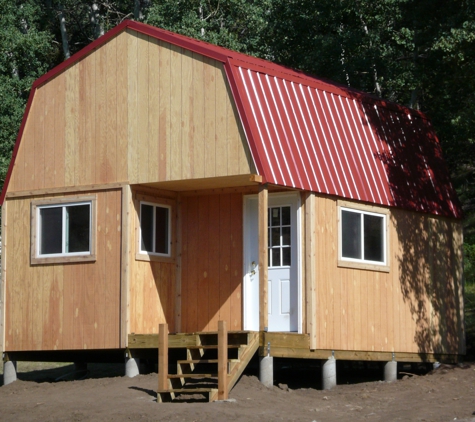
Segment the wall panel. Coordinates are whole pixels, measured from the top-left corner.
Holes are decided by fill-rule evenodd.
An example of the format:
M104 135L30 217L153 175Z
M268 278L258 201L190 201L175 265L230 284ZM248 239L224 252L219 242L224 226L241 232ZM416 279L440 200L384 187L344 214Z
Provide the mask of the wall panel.
M119 348L120 262L120 241L121 237L120 214L121 190L94 192L97 196L97 258L96 262L60 264L30 265L30 203L33 198L8 200L7 214L10 220L15 222L15 236L12 236L12 246L8 252L6 290L8 301L6 305L6 342L5 347L6 351L33 350L53 350Z
M182 249L182 331L188 332L199 331L217 331L217 320L227 320L229 330L242 330L242 194L222 194L195 196L183 196L182 201L182 213L184 217L182 223L183 242Z
M114 182L149 183L161 181L216 177L256 173L227 81L222 63L127 29L54 78L37 88L26 124L9 188L10 192L68 186L100 185Z
M460 275L460 223L453 221L395 209L391 211L389 229L389 249L390 271L384 272L337 267L337 200L317 195L315 207L317 242L316 253L317 347L323 349L379 351L393 351L417 353L459 353L463 345L463 330L460 315L461 304Z

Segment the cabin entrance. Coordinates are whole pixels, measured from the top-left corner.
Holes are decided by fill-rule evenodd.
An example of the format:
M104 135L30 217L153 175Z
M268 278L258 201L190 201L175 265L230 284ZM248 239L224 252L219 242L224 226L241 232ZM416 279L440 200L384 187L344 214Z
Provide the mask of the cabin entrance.
M300 203L298 194L269 194L268 205L268 331L291 332L299 331L301 315L300 302L299 245L300 245L299 212ZM244 210L244 283L243 291L244 305L244 330L259 330L259 271L258 260L259 256L258 227L258 195L250 195L245 197Z

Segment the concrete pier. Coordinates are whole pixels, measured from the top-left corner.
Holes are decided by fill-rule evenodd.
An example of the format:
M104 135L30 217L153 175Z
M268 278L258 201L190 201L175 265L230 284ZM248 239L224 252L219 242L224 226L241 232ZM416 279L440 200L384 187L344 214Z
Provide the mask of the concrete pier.
M397 380L397 362L393 360L393 361L386 362L384 368L384 381L388 382L392 382Z
M259 379L262 384L269 388L273 386L273 356L261 356L259 363Z
M4 385L7 385L17 380L17 366L16 361L5 361L3 364L3 373Z
M125 374L126 376L131 378L136 376L139 375L140 371L139 370L140 360L129 357L126 357L126 367Z
M332 356L322 364L322 389L327 390L331 389L337 385L336 362L335 358Z

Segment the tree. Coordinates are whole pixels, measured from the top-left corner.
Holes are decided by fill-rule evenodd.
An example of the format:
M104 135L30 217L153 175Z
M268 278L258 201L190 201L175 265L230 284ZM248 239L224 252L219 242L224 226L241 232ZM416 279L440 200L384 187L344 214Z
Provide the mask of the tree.
M150 24L185 35L248 54L264 57L267 55L267 48L263 38L267 25L267 16L272 0L190 0L185 2L176 0L152 0L145 21Z
M42 22L44 15L40 6L34 1L14 1L0 0L0 8L3 12L0 16L0 182L3 186L13 148L31 86L34 80L49 70L51 61L54 57L53 38L49 32L42 30Z

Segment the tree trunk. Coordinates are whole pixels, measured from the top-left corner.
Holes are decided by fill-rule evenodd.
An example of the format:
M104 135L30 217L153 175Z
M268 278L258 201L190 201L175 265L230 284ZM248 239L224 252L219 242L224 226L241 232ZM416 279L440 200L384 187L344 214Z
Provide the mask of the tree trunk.
M103 27L100 22L100 20L99 7L97 3L93 3L91 7L91 11L90 18L91 22L94 26L94 38L96 39L103 35L104 35L104 31Z
M63 10L63 6L59 4L59 9L58 16L60 23L60 29L62 41L63 51L65 59L65 60L69 58L70 56L70 52L68 39L67 35L66 24L64 15Z

